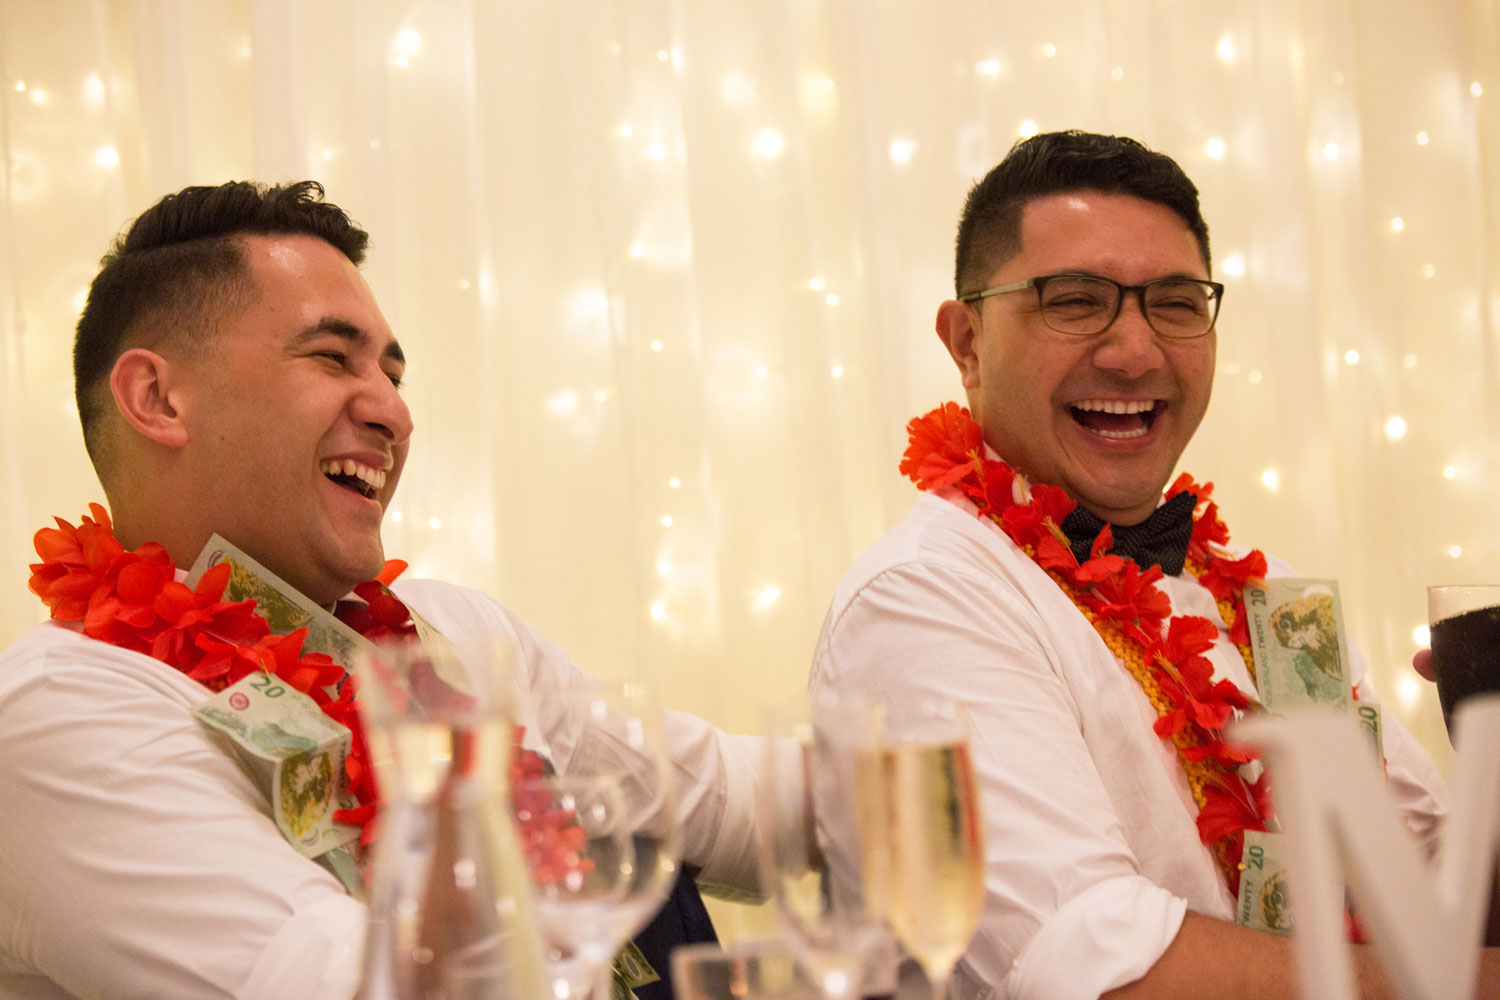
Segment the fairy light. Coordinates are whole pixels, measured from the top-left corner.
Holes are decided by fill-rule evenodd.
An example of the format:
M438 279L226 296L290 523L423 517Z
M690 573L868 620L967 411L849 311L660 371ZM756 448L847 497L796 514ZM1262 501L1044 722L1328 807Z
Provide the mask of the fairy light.
M659 519L662 527L671 527L674 522L672 516L668 514L664 514Z
M622 138L628 138L632 137L634 133L633 126L628 122L623 122L616 128L617 135Z
M47 104L50 98L48 93L45 89L38 87L30 88L28 98L33 105L40 106Z
M771 584L761 589L754 599L751 608L754 613L763 614L769 611L776 603L782 592L778 586Z
M1412 369L1417 366L1418 360L1416 354L1408 353L1402 357L1402 366L1406 369Z
M999 76L1001 71L1001 64L999 60L995 58L990 58L976 63L975 70L978 74L994 78Z
M1219 40L1216 47L1216 52L1219 59L1223 62L1228 63L1233 62L1237 54L1236 44L1232 36L1228 35L1224 35Z
M667 618L665 604L659 600L652 602L649 608L650 617L655 621L660 622L664 622Z
M725 77L721 84L720 91L725 101L732 106L741 107L748 105L755 100L756 92L752 84L740 73L736 72Z
M98 73L90 73L85 77L82 90L83 99L86 103L97 106L103 103L106 93L104 82Z
M773 159L781 155L784 149L785 141L781 133L773 128L765 128L755 138L755 148L757 153L764 158Z
M649 344L650 349L654 352L661 352L664 348L664 342L658 339L654 339Z
M335 155L334 151L329 148L323 148L320 153L320 158L325 162L329 162L333 160Z
M664 559L658 562L657 567L658 574L664 577L671 576L674 570L673 564L669 561Z
M1388 439L1395 441L1404 438L1407 432L1407 423L1401 416L1397 415L1387 419L1384 426L1384 432Z
M1338 159L1340 155L1340 148L1337 143L1331 142L1325 144L1322 151L1325 160L1334 161Z
M1208 139L1204 145L1204 150L1207 156L1213 159L1221 159L1226 155L1227 149L1225 142L1222 138L1216 136Z
M680 478L676 476L672 476L667 480L669 488L675 490L681 488L682 482Z
M1123 80L1125 72L1122 66L1115 66L1110 71L1110 75L1113 80L1118 81Z
M546 409L551 413L557 416L565 416L575 412L578 405L578 397L576 391L567 389L559 392L548 398L545 404Z
M1268 468L1261 473L1260 481L1267 490L1274 493L1279 489L1280 483L1280 476L1279 471L1274 468Z
M1222 271L1227 277L1240 278L1246 274L1246 258L1240 251L1233 251L1224 258L1221 264Z
M767 379L769 375L769 369L765 366L759 366L756 370L756 375L762 379Z
M1479 81L1473 81L1469 87L1471 95L1477 98L1483 95L1484 89Z
M1426 624L1419 624L1413 628L1412 635L1413 640L1417 645L1425 647L1430 645L1430 627Z
M391 520L395 523L401 523L403 520L403 513L399 510L392 509L390 513Z
M659 161L664 159L666 152L664 144L657 142L653 142L647 148L647 156L652 159Z
M96 166L106 169L112 169L120 163L120 157L118 152L113 146L104 146L97 149L92 160Z
M1263 376L1260 370L1256 369L1251 369L1247 375L1247 379L1251 385L1258 385L1262 380Z
M904 166L910 163L917 148L917 144L913 139L897 137L891 140L889 147L889 156L893 165Z
M1447 551L1447 555L1451 558L1456 560L1461 558L1463 554L1463 550L1461 546L1457 544L1453 544L1448 547Z
M1360 354L1358 350L1354 348L1349 348L1344 355L1344 360L1348 365L1353 366L1358 364L1360 360Z
M1030 138L1039 133L1039 127L1035 121L1030 119L1023 119L1018 126L1018 133L1021 138Z
M443 523L441 519L437 517L430 517L427 522L428 528L435 531L442 529Z
M809 289L816 292L823 291L825 287L825 279L821 276L815 276L809 280L808 285Z
M1422 269L1423 278L1433 278L1436 273L1436 269L1433 264L1427 263Z
M831 377L838 379L844 375L844 367L840 364L834 364L830 371Z
M408 56L416 55L421 52L423 45L423 39L421 34L415 30L407 29L399 32L395 39L395 49L398 54Z
M1441 474L1445 480L1452 480L1456 478L1458 474L1458 468L1454 465L1450 464L1443 467Z
M1416 133L1415 141L1417 145L1422 146L1429 145L1430 139L1428 132L1424 130Z
M825 297L825 304L831 307L835 307L839 305L842 300L838 294L829 292Z
M1045 58L1052 58L1056 56L1057 52L1057 48L1055 44L1049 42L1043 45L1042 49L1042 53Z
M1397 683L1397 699L1404 711L1409 712L1414 708L1420 699L1423 687L1417 678L1407 674L1400 677Z
M1404 231L1404 219L1398 216L1391 219L1389 225L1390 228L1393 233L1400 233Z

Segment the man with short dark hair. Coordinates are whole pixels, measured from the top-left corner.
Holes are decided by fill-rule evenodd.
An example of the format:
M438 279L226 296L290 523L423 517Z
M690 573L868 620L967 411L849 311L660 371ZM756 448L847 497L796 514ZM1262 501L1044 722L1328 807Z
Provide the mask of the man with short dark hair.
M1272 811L1257 765L1222 739L1224 725L1256 696L1243 593L1249 580L1292 575L1285 564L1228 544L1230 535L1204 487L1184 478L1162 493L1209 403L1222 287L1211 278L1208 234L1194 187L1174 161L1127 138L1064 131L1025 139L970 192L957 235L956 297L938 308L937 333L958 366L970 408L950 404L912 422L902 470L926 492L901 523L863 555L844 577L825 620L813 663L813 686L857 687L893 704L934 696L963 703L972 719L971 746L986 833L985 910L955 979L955 996L1047 1000L1100 996L1287 997L1296 994L1290 941L1234 924L1244 837L1263 828ZM1385 718L1384 747L1389 780L1415 836L1431 849L1445 811L1443 786L1429 760L1397 719ZM1360 955L1366 996L1384 996L1375 963ZM1364 701L1372 696L1357 650L1348 682ZM1490 950L1484 975L1500 971Z
M188 188L144 212L105 258L78 326L75 356L77 398L88 448L110 503L82 524L40 531L32 584L55 618L18 639L0 659L0 998L128 997L350 997L357 985L365 911L329 872L301 854L278 831L267 794L237 761L232 741L190 713L239 675L269 668L319 701L330 719L354 719L342 667L286 647L252 611L226 602L202 581L194 592L178 582L215 532L305 597L375 631L413 629L408 608L452 640L513 635L526 684L538 700L589 680L560 650L483 594L434 581L387 582L380 528L411 443L412 417L399 392L407 361L359 270L368 237L311 182L270 188L248 183ZM668 712L665 732L679 773L693 778L679 793L685 858L709 885L754 891L754 777L760 746ZM666 948L713 935L695 889L684 881L653 928L637 939L662 981L637 989L640 999L668 997ZM563 772L582 743L604 736L555 712L540 734ZM357 586L382 606L342 601ZM629 748L609 747L627 778Z

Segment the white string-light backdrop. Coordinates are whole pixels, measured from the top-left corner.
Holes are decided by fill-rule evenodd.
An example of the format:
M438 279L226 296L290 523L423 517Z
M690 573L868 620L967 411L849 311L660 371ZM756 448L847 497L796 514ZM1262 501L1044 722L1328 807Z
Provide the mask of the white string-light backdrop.
M1 565L0 638L8 639L41 618L24 586L31 534L55 513L74 519L99 492L85 460L71 397L70 332L98 258L121 222L186 183L315 178L374 235L367 275L408 352L417 441L387 529L388 548L415 568L494 593L600 673L655 670L671 703L737 729L756 729L765 699L801 688L820 619L840 574L915 498L895 469L907 419L960 392L931 320L950 287L952 233L964 191L1022 134L1071 126L1133 135L1177 157L1201 188L1225 285L1214 404L1183 466L1212 481L1236 538L1272 549L1307 574L1340 579L1347 618L1392 706L1441 758L1448 752L1432 693L1408 668L1423 635L1426 583L1500 581L1494 520L1500 271L1500 17L1495 0L1013 3L818 0L217 3L2 0L0 13L0 134L7 166L0 198Z

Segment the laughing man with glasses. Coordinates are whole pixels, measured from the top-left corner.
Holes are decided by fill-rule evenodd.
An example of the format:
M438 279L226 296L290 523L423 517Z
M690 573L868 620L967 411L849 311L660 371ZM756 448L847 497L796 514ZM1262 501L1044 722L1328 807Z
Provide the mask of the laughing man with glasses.
M968 195L957 238L956 298L938 308L937 333L958 367L970 411L951 404L910 423L911 444L900 468L924 491L908 515L845 574L825 621L812 668L814 688L863 689L890 703L936 697L960 700L968 709L986 845L984 915L956 974L954 996L1035 1000L1094 997L1286 998L1297 995L1290 939L1238 924L1243 839L1272 819L1265 783L1220 739L1222 722L1258 698L1247 638L1229 627L1243 622L1246 578L1292 576L1284 562L1225 545L1227 532L1201 486L1163 492L1209 404L1223 286L1212 280L1208 233L1194 186L1174 161L1127 138L1068 132L1022 140ZM1396 718L1386 715L1383 746L1389 782L1416 837L1434 848L1447 795L1430 760ZM1373 701L1362 656L1351 650L1343 691ZM1360 949L1362 996L1388 996L1378 966ZM1481 995L1500 996L1500 959L1492 947L1483 956ZM859 867L834 844L828 854L836 871Z

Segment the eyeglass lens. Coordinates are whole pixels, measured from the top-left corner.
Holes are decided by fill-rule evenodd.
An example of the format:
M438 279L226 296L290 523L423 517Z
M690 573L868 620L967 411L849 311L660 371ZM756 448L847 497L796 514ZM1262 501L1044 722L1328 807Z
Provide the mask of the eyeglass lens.
M1043 319L1049 326L1062 332L1093 335L1105 329L1116 316L1122 292L1120 286L1109 280L1086 276L1060 276L1048 279L1040 293ZM1207 332L1215 317L1215 290L1205 283L1191 280L1160 280L1149 283L1142 294L1144 310L1149 323L1161 335L1171 337L1196 337Z

